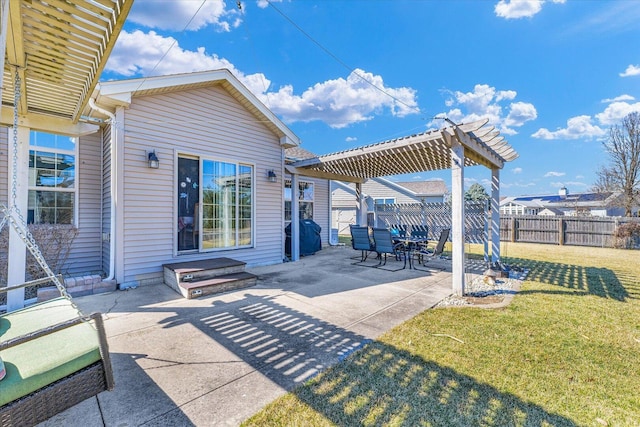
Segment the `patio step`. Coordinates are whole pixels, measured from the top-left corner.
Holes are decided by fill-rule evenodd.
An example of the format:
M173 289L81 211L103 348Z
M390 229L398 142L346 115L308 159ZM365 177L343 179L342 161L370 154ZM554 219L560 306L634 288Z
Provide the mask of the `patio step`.
M164 275L164 283L188 299L211 294L252 286L257 282L257 276L244 272L246 263L229 258L222 257L210 259L176 263L163 265Z

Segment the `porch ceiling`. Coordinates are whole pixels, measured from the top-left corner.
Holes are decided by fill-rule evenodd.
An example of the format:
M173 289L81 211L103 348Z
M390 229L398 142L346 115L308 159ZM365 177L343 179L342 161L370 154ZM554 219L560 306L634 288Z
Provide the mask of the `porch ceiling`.
M21 99L18 107L21 119L27 119L31 123L57 123L64 122L77 123L99 78L134 0L76 0L72 2L65 0L10 0L7 21L4 71L3 76L2 103L3 109L2 124L11 125L14 100L14 78L17 70L21 83Z
M370 178L428 171L448 169L451 167L451 142L454 137L465 147L465 166L483 165L489 168L502 168L505 162L515 160L518 156L517 152L508 144L494 127L487 126L488 119L475 122L453 126L348 150L299 161L291 164L300 174L330 178L333 174L339 180L360 181Z

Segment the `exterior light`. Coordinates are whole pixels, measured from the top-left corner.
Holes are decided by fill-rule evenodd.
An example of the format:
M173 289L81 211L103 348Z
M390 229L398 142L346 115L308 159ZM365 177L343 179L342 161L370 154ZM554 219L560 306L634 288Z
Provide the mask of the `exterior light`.
M268 181L272 182L276 182L277 180L277 176L274 170L268 170L267 176L268 180Z
M155 152L156 151L153 151L148 153L148 164L149 168L156 169L160 168L159 167L159 160Z

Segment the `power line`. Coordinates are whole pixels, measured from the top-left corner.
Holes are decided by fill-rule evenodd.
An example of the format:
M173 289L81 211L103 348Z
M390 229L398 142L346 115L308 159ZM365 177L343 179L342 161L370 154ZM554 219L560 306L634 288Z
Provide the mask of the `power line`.
M286 20L312 42L343 67L380 92L388 96L398 103L403 105L412 110L422 113L421 109L419 107L415 107L408 104L377 86L363 76L356 72L355 68L352 67L347 64L327 48L315 39L282 11L274 5L272 1L267 0L267 3Z

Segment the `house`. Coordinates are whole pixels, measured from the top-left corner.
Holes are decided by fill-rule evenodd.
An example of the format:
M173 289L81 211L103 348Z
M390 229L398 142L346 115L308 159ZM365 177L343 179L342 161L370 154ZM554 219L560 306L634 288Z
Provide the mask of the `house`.
M490 171L494 185L493 203L499 203L499 170L519 155L486 120L459 124L445 118L445 127L340 152L288 162L284 150L298 146L301 141L227 70L97 83L131 5L131 0L116 0L97 12L92 0L66 3L64 13L45 2L10 1L8 17L12 31L2 36L3 80L0 90L3 104L0 125L0 207L3 224L12 228L6 253L11 253L7 276L7 285L24 283L26 248L33 249L16 217L25 221L75 224L80 232L70 251L69 273L100 272L121 287L162 282L162 263L231 256L252 265L283 262L286 182L289 176L292 190L291 219L310 212L320 221L327 242L330 203L320 193L330 194L327 180L354 182L361 195L361 184L367 179L450 168L452 183L452 288L461 296L464 290L464 168L481 164ZM499 260L498 212L492 216L492 259ZM19 289L8 291L7 306L10 311L24 304L24 291ZM298 221L292 221L292 261L299 258ZM367 218L362 201L357 209L360 223Z
M562 187L557 194L533 196L528 196L506 197L500 201L500 213L504 215L537 215L566 216L597 216L601 217L610 216L620 216L624 215L624 209L619 206L616 202L619 194L611 192L594 193L594 192L570 194L566 187Z
M67 273L72 276L95 272L114 280L123 288L162 281L162 264L226 256L254 266L283 262L284 254L284 229L287 220L284 207L291 204L291 180L286 178L283 161L285 150L298 146L300 140L227 70L203 72L99 83L84 114L84 120L98 126L96 132L71 138L32 130L30 134L28 222L71 224L79 229L70 253ZM323 230L323 241L328 242L329 223L328 180L309 178L298 181L304 189L299 211L319 223ZM10 130L5 127L0 134L3 154L7 152ZM2 167L0 182L7 182L7 168ZM0 197L6 200L8 187L4 184Z
M429 203L442 203L447 192L446 184L441 180L435 180L404 182L395 182L381 177L366 180L362 185L362 194L365 200L367 212L374 214L376 206L390 204ZM356 188L355 184L351 184L340 181L331 181L331 196L332 214L331 225L333 229L337 229L339 234L349 234L349 224L356 224L356 213L357 207Z

